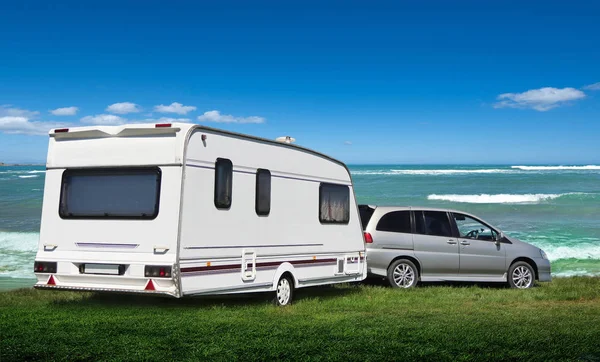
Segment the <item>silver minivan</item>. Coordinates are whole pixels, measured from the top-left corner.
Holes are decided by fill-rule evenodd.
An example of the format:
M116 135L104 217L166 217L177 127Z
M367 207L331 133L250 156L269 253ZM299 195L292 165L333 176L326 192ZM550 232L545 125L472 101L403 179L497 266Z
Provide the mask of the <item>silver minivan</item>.
M502 231L477 217L461 211L415 207L381 207L359 204L359 208L367 245L367 265L369 275L386 278L393 287L406 288L414 287L418 282L437 281L508 282L511 287L524 289L532 287L535 281L551 281L551 270L550 263L544 251L534 246L505 235Z

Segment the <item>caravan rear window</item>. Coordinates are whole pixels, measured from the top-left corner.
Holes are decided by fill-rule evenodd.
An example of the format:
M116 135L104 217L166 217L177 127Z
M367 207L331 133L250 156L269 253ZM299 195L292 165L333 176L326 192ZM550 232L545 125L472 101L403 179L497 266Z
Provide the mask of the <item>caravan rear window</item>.
M159 206L161 175L160 169L156 167L150 168L117 168L95 169L67 170L63 173L59 211L61 218L67 219L71 218L96 219L154 219L158 214Z

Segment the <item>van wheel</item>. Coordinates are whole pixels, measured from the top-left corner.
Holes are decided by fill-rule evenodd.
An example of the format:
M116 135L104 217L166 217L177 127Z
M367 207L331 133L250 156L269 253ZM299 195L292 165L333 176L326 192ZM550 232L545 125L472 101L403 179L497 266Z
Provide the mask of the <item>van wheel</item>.
M508 279L509 284L511 288L525 289L530 288L533 286L535 278L535 273L533 269L530 264L526 262L521 261L515 263L509 268Z
M404 259L399 259L392 263L388 269L387 277L388 281L392 287L397 288L411 288L417 285L418 279L418 271L415 265L410 260Z
M275 293L276 293L274 301L277 306L283 306L291 304L292 302L294 292L293 288L293 282L292 278L288 275L283 275L278 281Z

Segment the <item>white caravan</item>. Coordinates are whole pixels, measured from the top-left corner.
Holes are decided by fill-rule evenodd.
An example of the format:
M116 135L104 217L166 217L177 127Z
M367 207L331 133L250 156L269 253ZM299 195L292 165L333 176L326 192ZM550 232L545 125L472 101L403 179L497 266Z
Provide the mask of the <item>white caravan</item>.
M290 144L189 124L143 124L55 129L50 134L39 246L34 267L37 278L36 288L163 294L178 297L192 295L275 291L275 302L283 305L291 302L294 288L363 280L366 276L364 239L349 170L343 163L311 150Z

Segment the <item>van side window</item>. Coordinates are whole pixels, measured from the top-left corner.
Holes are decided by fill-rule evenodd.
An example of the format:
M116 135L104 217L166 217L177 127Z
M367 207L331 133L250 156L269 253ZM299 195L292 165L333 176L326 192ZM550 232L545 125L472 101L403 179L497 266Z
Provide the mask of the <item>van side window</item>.
M321 183L319 190L319 219L321 223L349 224L350 204L350 200L349 187L344 185Z
M443 236L452 237L452 231L448 217L447 212L433 211L423 211L426 231L427 235L439 236Z
M414 211L415 229L415 233L418 234L426 234L425 227L425 225L422 211Z
M393 211L386 214L381 218L376 227L376 231L382 231L402 233L411 233L410 211Z
M231 207L232 197L232 187L233 167L232 163L229 159L217 158L215 165L215 179L214 200L215 206L219 209L228 209Z
M255 208L257 215L263 216L267 216L270 212L271 198L271 174L269 170L263 169L257 169L256 178L256 187L255 204Z

